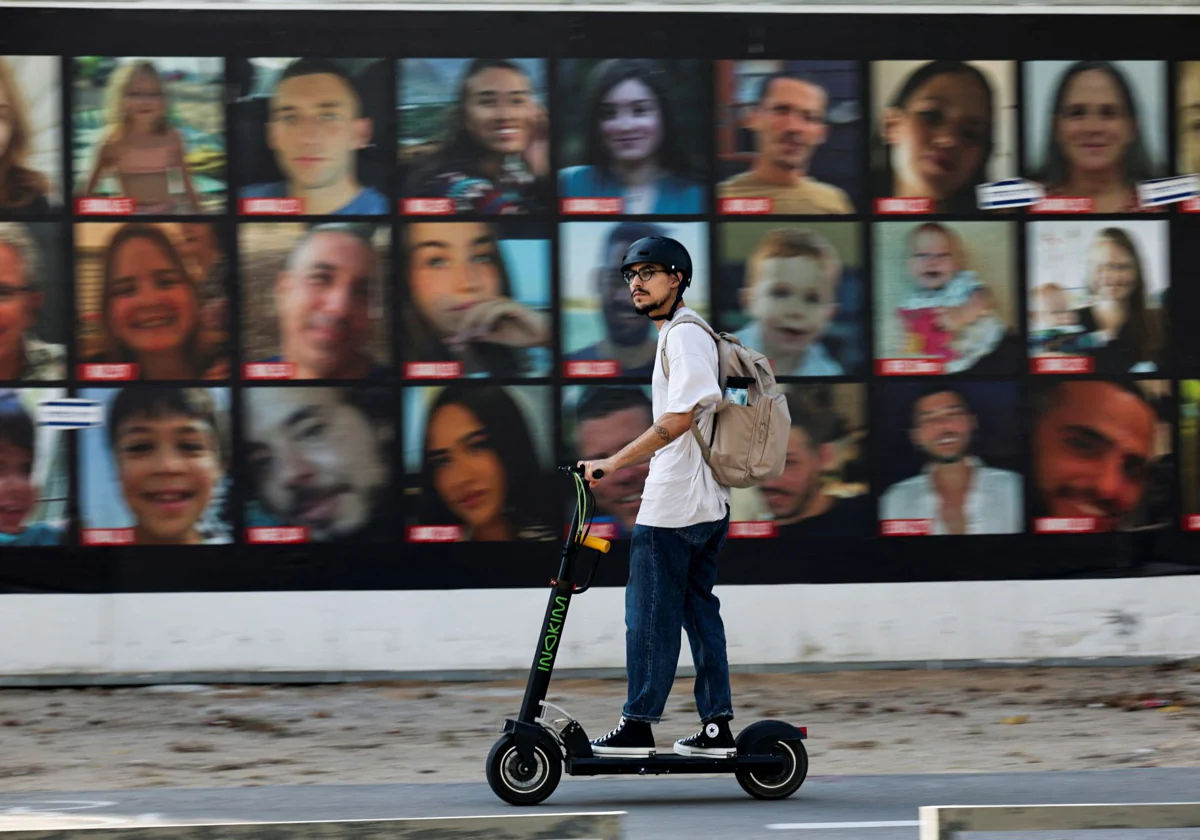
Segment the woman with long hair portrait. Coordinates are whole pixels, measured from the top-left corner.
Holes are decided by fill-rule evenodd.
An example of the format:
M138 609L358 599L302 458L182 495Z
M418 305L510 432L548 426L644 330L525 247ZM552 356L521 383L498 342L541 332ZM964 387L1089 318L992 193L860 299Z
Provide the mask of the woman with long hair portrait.
M1140 112L1129 81L1117 65L1104 61L1082 61L1072 64L1062 75L1053 96L1041 170L1035 177L1045 188L1047 195L1091 199L1093 213L1157 212L1161 207L1140 207L1137 191L1138 182L1155 177L1156 172L1144 140Z
M548 353L552 325L548 314L528 308L515 300L512 279L493 226L484 222L426 222L406 225L404 257L407 278L399 284L400 311L404 320L405 362L459 362L464 376L533 376L549 363L537 360Z
M473 60L464 71L438 150L406 180L404 195L414 198L451 198L456 213L504 214L549 212L552 202L549 162L548 118L542 105L537 101L532 80L519 65L506 59L482 58Z
M611 59L598 63L587 76L586 87L586 107L583 131L583 164L566 168L559 173L559 192L562 197L622 197L623 213L631 215L648 214L696 214L704 211L703 181L684 146L669 93L669 78L659 63L650 59Z
M545 479L529 427L515 399L501 386L456 382L444 388L429 407L423 439L421 463L421 525L461 527L463 541L555 540Z
M0 57L0 210L28 213L44 213L50 210L48 177L28 166L33 131L28 108L14 72L4 58Z
M954 60L937 60L924 64L909 74L888 102L880 121L881 131L874 141L875 197L914 197L931 199L934 213L977 213L976 185L988 182L988 168L995 148L996 96L986 75L970 63Z

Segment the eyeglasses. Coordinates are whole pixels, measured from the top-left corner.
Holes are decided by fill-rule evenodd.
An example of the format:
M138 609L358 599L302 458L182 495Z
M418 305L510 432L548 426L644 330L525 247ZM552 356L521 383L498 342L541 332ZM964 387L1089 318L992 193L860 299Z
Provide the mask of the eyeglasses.
M636 270L630 269L626 269L621 272L622 277L626 285L632 284L634 278L638 277L644 282L648 282L654 276L659 273L668 273L665 269L648 266L644 266Z

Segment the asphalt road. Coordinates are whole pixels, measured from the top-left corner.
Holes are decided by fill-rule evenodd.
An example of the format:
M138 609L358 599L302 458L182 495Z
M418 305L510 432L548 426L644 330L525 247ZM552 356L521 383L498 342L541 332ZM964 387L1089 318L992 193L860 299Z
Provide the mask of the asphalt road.
M630 840L917 840L917 808L921 805L1112 803L1194 801L1200 797L1200 768L1147 768L1104 771L970 775L812 776L790 800L774 803L755 801L742 792L732 777L563 779L556 793L539 808L548 812L625 810ZM453 784L255 787L198 789L153 789L25 794L0 793L0 828L8 816L47 819L54 827L224 821L280 821L496 814L512 812L482 783ZM1194 831L1098 831L970 834L971 840L1135 840L1179 840L1196 835Z

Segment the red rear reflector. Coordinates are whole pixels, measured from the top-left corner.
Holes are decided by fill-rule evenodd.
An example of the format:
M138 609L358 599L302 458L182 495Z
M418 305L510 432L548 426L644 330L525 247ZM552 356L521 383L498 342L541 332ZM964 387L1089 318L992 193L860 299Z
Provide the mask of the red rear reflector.
M800 731L805 738L808 734L807 727L801 726L803 727L798 727Z

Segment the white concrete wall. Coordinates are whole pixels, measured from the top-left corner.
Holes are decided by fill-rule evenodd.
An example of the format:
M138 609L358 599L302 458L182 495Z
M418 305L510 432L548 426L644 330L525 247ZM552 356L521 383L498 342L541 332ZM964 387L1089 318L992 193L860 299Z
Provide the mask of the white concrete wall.
M3 596L0 600L0 676L185 674L199 672L412 672L529 669L549 590L189 594L128 594L93 596ZM1033 660L1062 658L1181 657L1200 655L1200 576L1144 579L726 587L719 589L732 664L748 666L814 663L927 662L931 660ZM557 667L575 669L624 668L623 589L590 590L572 602ZM680 664L691 664L684 644Z

